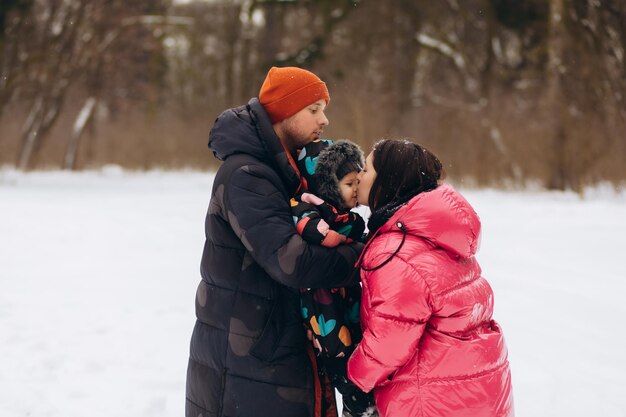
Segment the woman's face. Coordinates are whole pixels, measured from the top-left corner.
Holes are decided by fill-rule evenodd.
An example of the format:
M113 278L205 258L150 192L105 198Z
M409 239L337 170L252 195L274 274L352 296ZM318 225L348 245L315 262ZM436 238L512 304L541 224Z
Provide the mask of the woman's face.
M369 204L368 200L372 185L377 175L376 171L374 170L373 163L373 151L366 157L365 164L363 170L359 173L357 177L358 181L357 199L358 203L366 206Z

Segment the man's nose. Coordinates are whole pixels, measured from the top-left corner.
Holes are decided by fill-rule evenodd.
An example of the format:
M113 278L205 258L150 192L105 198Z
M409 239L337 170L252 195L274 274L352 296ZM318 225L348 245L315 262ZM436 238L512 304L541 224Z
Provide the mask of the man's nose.
M320 122L319 120L320 125L325 126L329 125L329 121L323 112L322 114L321 112L321 117Z

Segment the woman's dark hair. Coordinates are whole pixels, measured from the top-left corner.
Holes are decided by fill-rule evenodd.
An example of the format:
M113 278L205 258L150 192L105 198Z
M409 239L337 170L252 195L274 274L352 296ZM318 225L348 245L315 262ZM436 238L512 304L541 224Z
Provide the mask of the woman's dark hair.
M436 188L439 180L445 177L443 166L437 157L427 149L406 139L382 139L375 144L373 150L373 167L377 174L370 191L368 202L371 210L375 210L393 201L414 196L423 192L432 190Z

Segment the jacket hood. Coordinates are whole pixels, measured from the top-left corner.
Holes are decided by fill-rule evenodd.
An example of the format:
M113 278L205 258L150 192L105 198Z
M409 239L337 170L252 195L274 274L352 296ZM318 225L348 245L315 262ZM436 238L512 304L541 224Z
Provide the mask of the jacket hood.
M415 235L425 239L436 245L464 258L468 258L476 254L480 245L481 225L478 215L464 197L460 194L449 184L441 184L434 190L417 195L395 213L378 231L379 235L392 231L398 231L400 223L408 235Z
M267 159L267 154L257 133L257 128L253 121L254 119L251 113L250 102L246 105L226 110L218 116L209 134L209 139L208 146L213 152L216 158L223 162L229 156L239 153L249 154L260 159Z
M270 121L269 117L257 98L252 98L246 105L226 110L217 118L209 134L208 146L213 152L216 158L222 161L235 154L246 154L270 165L278 172L289 191L293 196L301 187L301 177L293 159L286 151L275 132Z

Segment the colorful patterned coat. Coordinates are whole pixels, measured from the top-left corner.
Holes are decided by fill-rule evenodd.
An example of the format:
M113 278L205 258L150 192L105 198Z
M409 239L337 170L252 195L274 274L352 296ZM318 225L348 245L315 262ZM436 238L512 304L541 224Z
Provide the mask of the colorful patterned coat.
M347 356L351 354L354 346L361 338L359 314L361 295L361 286L357 284L346 288L302 288L301 308L304 322L313 333L317 353L330 358ZM291 200L292 210L297 230L307 242L333 247L356 240L362 242L365 225L363 218L357 213L340 211L315 195L306 192Z

